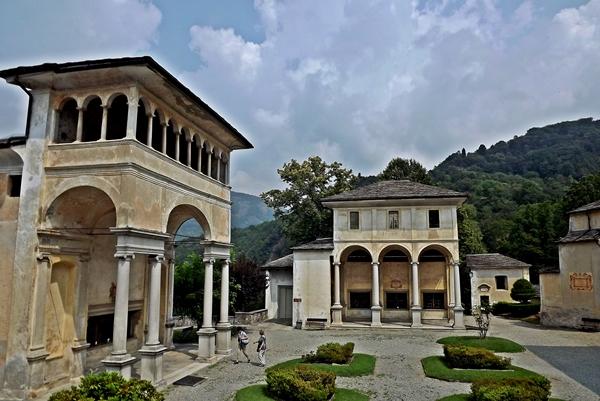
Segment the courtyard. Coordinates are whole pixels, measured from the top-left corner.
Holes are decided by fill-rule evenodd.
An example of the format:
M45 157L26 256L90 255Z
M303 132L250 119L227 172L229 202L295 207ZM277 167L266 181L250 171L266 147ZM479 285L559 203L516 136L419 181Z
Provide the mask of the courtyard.
M452 335L464 335L463 331L432 329L345 329L318 331L295 330L290 327L273 323L264 323L250 328L249 333L252 342L257 338L259 328L265 329L268 339L267 366L301 356L321 344L332 341L343 343L351 341L356 343L356 352L372 354L377 357L374 375L358 377L338 377L336 383L341 387L356 389L368 394L371 400L433 400L456 393L469 393L469 383L446 382L425 377L420 361L424 357L442 353L442 345L435 343L440 338ZM600 399L597 376L600 358L600 336L596 333L557 329L550 329L517 320L494 318L488 335L508 338L521 344L527 348L526 352L510 355L516 365L532 370L545 376L552 382L553 397L569 400L596 401ZM264 382L264 369L256 364L256 353L249 347L252 363L234 364L234 355L195 373L208 379L195 387L167 386L166 399L170 401L189 400L233 400L236 391L249 385ZM475 331L467 331L468 335L476 335Z

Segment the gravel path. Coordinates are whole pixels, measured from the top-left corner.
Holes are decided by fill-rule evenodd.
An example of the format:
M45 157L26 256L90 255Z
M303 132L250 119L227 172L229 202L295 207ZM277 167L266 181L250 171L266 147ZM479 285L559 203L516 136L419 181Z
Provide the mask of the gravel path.
M434 342L438 339L450 335L461 335L465 333L442 330L390 329L349 329L318 331L301 331L280 325L268 323L260 326L266 330L269 347L267 358L267 366L297 357L326 342L355 342L355 352L374 354L377 358L375 374L370 376L349 378L339 377L336 382L338 386L360 390L370 395L372 401L389 400L431 401L447 395L469 392L470 384L445 382L425 377L419 360L424 357L442 353L442 347ZM226 401L233 400L236 391L249 385L264 382L264 368L248 363L233 364L233 358L228 358L197 373L209 377L207 381L195 387L168 386L167 401L191 400ZM554 345L589 346L598 345L596 340L592 339L584 333L556 330L545 330L541 336L538 329L495 318L490 335L510 338L524 345ZM530 351L520 354L510 354L517 365L537 371L551 379L553 386L553 395L567 400L598 401L600 397ZM248 331L253 342L257 339L259 326ZM250 355L256 362L256 352ZM596 368L590 375L599 374Z

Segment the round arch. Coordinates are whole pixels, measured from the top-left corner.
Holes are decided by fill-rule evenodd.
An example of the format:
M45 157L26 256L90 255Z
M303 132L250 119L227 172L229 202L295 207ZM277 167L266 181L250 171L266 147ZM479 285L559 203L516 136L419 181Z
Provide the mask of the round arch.
M426 246L419 251L417 260L420 262L426 260L439 260L440 256L441 255L447 263L451 263L454 259L452 252L444 246L439 244L432 244L427 246Z
M111 107L115 99L121 96L124 96L129 102L129 97L124 93L120 91L116 92L115 92L109 95L106 101L106 105L109 107Z
M175 234L181 225L186 221L192 218L196 220L204 232L205 239L212 239L210 224L205 216L197 207L189 204L179 204L170 210L164 231L171 234Z
M81 187L92 187L99 190L109 197L113 205L117 205L119 200L119 189L109 182L97 177L88 176L84 177L76 177L65 180L54 186L52 191L47 198L49 200L45 205L45 210L47 210L55 199L59 198L61 195L74 188Z
M343 263L346 262L352 262L352 260L348 260L349 257L356 257L357 259L361 259L361 261L367 261L370 263L374 260L373 255L370 250L360 245L350 245L340 251L336 259L337 260Z
M66 228L87 231L91 231L96 228L106 228L116 226L116 208L114 203L110 197L103 191L97 187L86 185L76 186L62 192L51 201L44 214L44 225L50 228Z
M406 247L396 244L392 244L394 245L389 245L385 247L379 252L377 260L381 263L385 260L383 259L389 256L396 258L400 258L402 253L405 255L409 264L413 259L411 253Z

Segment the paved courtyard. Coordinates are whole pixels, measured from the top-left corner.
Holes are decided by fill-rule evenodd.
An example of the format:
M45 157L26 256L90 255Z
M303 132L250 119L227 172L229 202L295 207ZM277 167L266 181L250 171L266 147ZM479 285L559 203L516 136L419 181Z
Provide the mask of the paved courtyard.
M438 339L450 335L462 335L466 333L447 330L382 329L348 329L317 331L301 331L277 324L269 323L259 326L266 330L269 342L268 365L297 357L315 348L320 344L331 341L342 342L354 341L356 352L368 353L377 356L375 374L371 376L337 379L337 386L357 389L370 394L372 400L385 400L430 401L451 394L469 392L470 384L446 382L425 378L419 360L427 355L442 354L442 347L434 342ZM598 388L600 365L600 335L596 333L586 333L564 330L550 330L526 323L494 318L490 335L501 336L512 339L526 346L528 350L521 354L510 354L516 365L531 369L544 375L552 381L554 396L566 400L599 401ZM254 364L233 364L234 358L228 358L195 373L209 378L197 387L168 386L167 390L167 401L192 400L220 401L233 400L235 392L245 386L264 382L264 369ZM249 333L253 341L258 337L258 327L252 327ZM256 354L252 352L251 356L256 362Z

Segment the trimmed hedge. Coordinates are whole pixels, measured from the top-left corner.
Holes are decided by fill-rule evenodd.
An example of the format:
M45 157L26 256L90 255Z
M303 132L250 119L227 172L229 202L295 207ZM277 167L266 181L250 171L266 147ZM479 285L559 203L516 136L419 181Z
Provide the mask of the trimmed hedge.
M446 362L451 368L474 369L489 369L504 370L509 368L511 362L510 358L501 357L488 350L481 348L470 347L459 345L444 345L444 354Z
M354 343L350 342L343 345L338 343L327 343L319 346L315 354L312 350L309 354L303 356L304 362L309 363L348 364L352 359L354 347Z
M517 303L499 302L492 305L492 313L495 315L508 315L516 317L527 317L539 313L540 309L540 303L538 302L525 304Z
M321 371L304 366L298 366L293 369L279 369L267 370L266 375L267 389L268 393L278 399L289 401L325 401L331 398L335 392L335 385L336 375L331 372Z
M180 330L173 330L173 343L198 343L198 338L197 329L190 327L192 328L187 328Z
M470 397L470 401L520 401L524 400L531 401L549 401L551 385L549 380L543 377L532 377L530 378L522 378L504 379L499 381L493 380L483 380L474 382L471 387L472 393Z
M119 373L113 372L103 372L98 374L91 374L82 378L79 386L57 392L50 397L48 401L88 401L101 400L114 401L118 400L123 401L164 401L164 397L162 393L158 392L149 381L137 379L132 379L128 380L122 377Z

